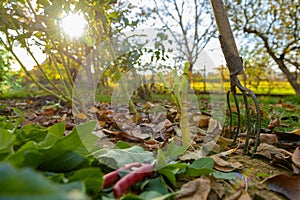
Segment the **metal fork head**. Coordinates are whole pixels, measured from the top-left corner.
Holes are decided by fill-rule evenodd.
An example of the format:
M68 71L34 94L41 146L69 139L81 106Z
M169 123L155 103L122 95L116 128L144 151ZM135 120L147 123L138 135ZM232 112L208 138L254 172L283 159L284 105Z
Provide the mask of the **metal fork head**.
M232 116L233 114L232 109L230 103L230 94L232 94L234 99L234 101L237 111L237 127L235 131L234 138L234 143L236 142L240 129L241 118L240 109L237 97L237 88L241 93L243 98L243 102L245 106L246 127L246 139L244 149L244 153L247 154L250 146L249 141L251 136L255 136L255 142L254 147L252 152L252 156L256 151L259 144L260 135L261 123L261 117L260 106L257 99L256 95L251 90L247 88L242 86L237 76L238 75L231 75L230 78L230 82L231 88L229 92L228 90L227 97L227 102L229 110L230 120L230 132L232 132L232 121L233 117ZM255 128L253 128L250 113L250 106L248 100L248 95L253 101L255 106L256 112L256 118L257 120Z

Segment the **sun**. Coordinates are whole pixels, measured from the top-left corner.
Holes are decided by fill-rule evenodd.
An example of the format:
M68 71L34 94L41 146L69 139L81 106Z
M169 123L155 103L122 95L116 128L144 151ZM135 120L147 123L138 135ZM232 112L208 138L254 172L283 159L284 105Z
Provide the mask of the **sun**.
M87 24L87 22L84 17L81 13L72 13L68 14L64 17L61 19L60 26L65 33L70 37L73 38L77 38L81 36L82 36L85 31Z

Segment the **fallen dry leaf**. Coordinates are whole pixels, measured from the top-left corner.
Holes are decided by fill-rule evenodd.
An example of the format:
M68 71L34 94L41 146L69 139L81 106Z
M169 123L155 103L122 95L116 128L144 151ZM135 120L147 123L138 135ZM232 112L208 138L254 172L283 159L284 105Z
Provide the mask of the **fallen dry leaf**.
M300 128L296 129L290 132L286 132L290 134L300 135Z
M206 200L208 197L209 193L211 189L210 181L208 177L203 176L203 177L196 179L187 183L182 186L181 191L183 191L174 198L177 200L190 200L194 199L201 200Z
M67 117L67 116L66 112L65 114L63 114L62 118L61 116L61 121L65 121Z
M196 160L204 157L205 153L203 150L204 149L198 149L194 151L189 151L189 150L184 153L185 154L181 156L178 158L182 161L192 160Z
M232 145L233 143L233 139L229 139L222 136L218 136L217 143L221 146L228 149L228 147Z
M224 172L231 172L238 169L242 169L243 167L243 165L241 163L237 162L229 162L224 160L218 156L216 155L212 155L211 158L213 158L214 162L214 168L217 170Z
M239 146L235 147L237 148L230 149L226 151L218 153L219 154L214 154L222 157L224 157L230 155L236 152L239 148Z
M209 124L210 119L211 118L203 115L201 115L198 123L198 127L201 128L207 128Z
M293 156L292 154L292 159L293 163L296 167L300 168L300 147L298 146L294 151Z
M272 157L271 164L274 165L278 166L282 168L284 168L288 170L292 167L291 166L290 159L288 159L290 160L286 159L291 157L283 157L279 155L273 155Z
M260 136L260 142L262 143L266 143L272 145L272 144L276 144L278 143L278 139L277 135L273 134L269 134L261 133Z
M277 155L281 157L285 157L285 156L282 152L280 148L275 147L275 146L264 143L262 143L258 146L256 154L254 155L259 155L267 158L271 160L273 157L273 155Z
M144 144L145 146L151 149L157 149L161 148L162 144L158 141L154 139L151 139L144 142Z
M150 134L148 133L142 133L141 129L139 125L137 125L132 129L130 129L126 131L128 134L133 136L137 138L139 138L143 140L144 140L150 137Z
M113 131L106 129L102 129L103 133L110 134L117 135L120 133L117 131Z
M284 101L280 100L279 99L278 104L274 104L275 107L281 107L286 108L290 110L294 110L295 108L296 107L291 104L284 103L282 102Z
M221 134L223 128L221 123L219 123L221 122L215 119L211 118L210 117L209 124L207 132L209 134L213 134L211 135L217 136Z
M87 119L87 116L83 113L79 113L74 116L78 119L85 120Z
M266 179L265 181L270 189L271 190L278 193L282 194L291 200L299 200L300 198L299 193L300 195L300 177L298 176L290 176L283 174L279 174L281 175L275 175L271 177Z
M234 113L237 113L237 108L235 107L231 107L231 111Z
M278 118L273 119L268 125L268 128L271 129L272 129L280 125L280 119Z
M15 103L15 106L19 107L23 107L27 106L27 103L25 102L19 102Z
M98 121L99 125L103 127L104 126L106 125L106 121Z
M300 168L299 168L292 163L293 174L298 175L300 175Z
M120 132L119 132L118 136L122 136L124 138L129 140L130 141L135 142L142 143L145 141L143 139L136 137L127 133L127 132L122 131Z
M300 141L300 135L296 134L292 132L278 132L274 133L276 134L279 140L290 141Z
M171 126L173 124L167 119L165 119L165 120L157 124L155 124L157 125L153 127L153 132L158 133L162 131L162 130L167 128Z
M246 190L239 190L239 191L235 193L224 200L252 200L252 199Z
M212 140L208 141L210 140L205 140L202 146L202 148L208 151L215 152L220 152L221 150L220 145L217 144L215 140Z
M211 191L210 191L208 199L212 200L215 199L221 199L225 194L226 189L224 187L221 183L214 178L210 176L211 177L207 177L210 179ZM215 197L216 196L218 197Z
M88 112L93 113L95 113L99 111L98 108L97 108L95 106L91 107L88 111Z
M112 134L118 137L122 137L129 140L134 142L143 143L144 141L143 139L136 137L127 133L128 132L120 131L113 131L106 129L102 129L103 133L108 134Z
M154 104L150 102L146 102L144 105L146 109L149 109L155 106Z

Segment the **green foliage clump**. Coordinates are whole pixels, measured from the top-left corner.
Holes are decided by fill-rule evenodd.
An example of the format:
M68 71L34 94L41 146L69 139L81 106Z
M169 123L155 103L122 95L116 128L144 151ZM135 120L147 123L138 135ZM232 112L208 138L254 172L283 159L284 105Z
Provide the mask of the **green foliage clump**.
M10 73L9 75L10 68L9 57L10 59L8 52L5 50L1 48L0 49L0 86L2 86L9 77Z
M45 128L38 125L28 124L19 129L19 126L22 121L22 117L14 121L3 116L0 120L0 173L2 174L0 178L0 198L45 199L71 199L75 197L81 199L88 199L87 195L96 194L103 183L103 177L100 168L96 168L93 164L94 159L89 153L88 148L96 143L95 136L90 133L96 125L95 120L75 127L68 135L65 135L65 122L58 123L48 128Z

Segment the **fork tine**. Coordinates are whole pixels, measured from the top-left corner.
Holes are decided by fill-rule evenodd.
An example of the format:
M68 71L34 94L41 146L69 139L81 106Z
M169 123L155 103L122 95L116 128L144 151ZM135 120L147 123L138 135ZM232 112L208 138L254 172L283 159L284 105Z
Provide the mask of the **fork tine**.
M242 86L239 80L236 76L232 76L233 81L241 92L242 94L245 106L247 123L247 129L245 145L244 150L246 155L248 153L249 143L251 131L251 124L250 107L248 101L247 93L250 96L254 102L256 108L257 116L256 115L257 120L257 124L255 132L255 138L256 136L254 148L252 152L252 156L256 151L259 144L260 131L261 127L261 118L260 107L257 99L254 93L249 89Z
M232 132L232 111L230 103L230 95L231 91L230 89L227 93L227 104L229 111L229 129L231 135Z
M247 154L248 152L249 141L250 137L251 129L251 124L250 111L249 104L247 99L247 95L245 90L242 90L241 92L242 94L245 106L246 114L245 113L247 121L246 124L247 127L246 138L244 149L244 154Z
M233 143L235 143L237 139L238 134L240 130L240 109L239 104L237 98L236 92L233 93L234 101L236 106L237 112L237 126L235 134Z
M256 151L260 141L260 137L261 123L261 113L259 103L254 93L250 90L246 88L246 90L252 99L255 105L256 111L257 124L255 128L255 133L256 131L255 135L256 139L255 138L255 143L252 154L253 157L253 155Z

